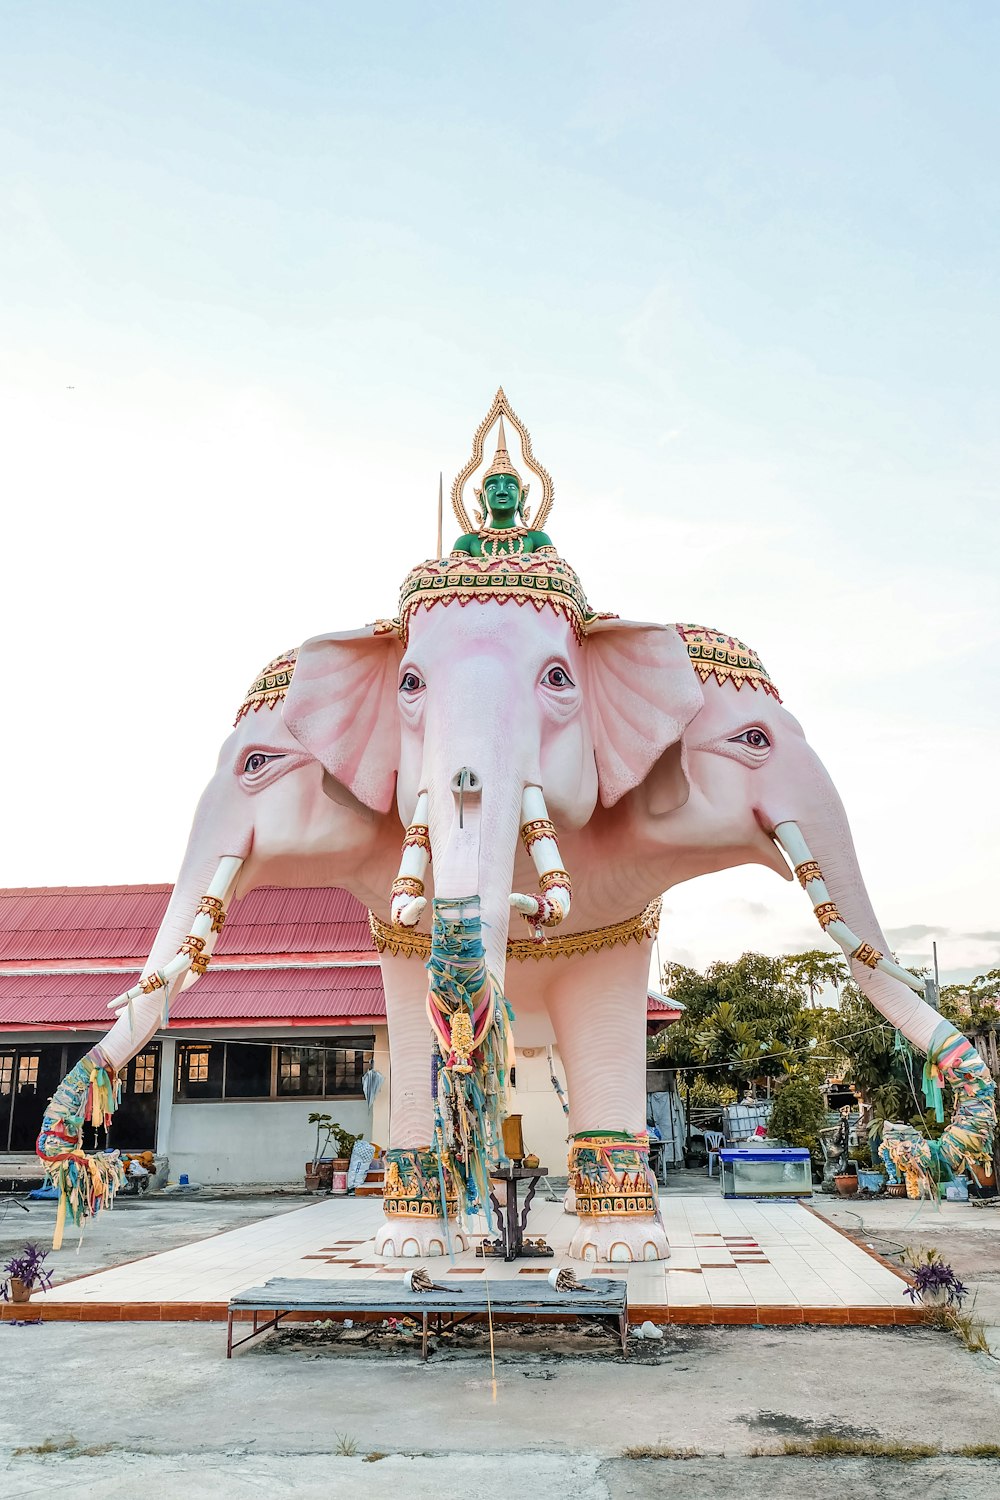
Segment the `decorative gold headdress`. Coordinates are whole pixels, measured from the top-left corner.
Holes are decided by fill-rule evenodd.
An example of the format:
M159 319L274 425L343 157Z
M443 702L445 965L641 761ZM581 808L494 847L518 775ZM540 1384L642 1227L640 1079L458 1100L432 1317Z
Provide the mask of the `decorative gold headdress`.
M597 614L590 608L577 574L552 548L544 548L525 556L491 558L471 558L460 553L443 560L432 559L413 569L404 581L400 596L399 619L383 627L396 630L405 644L411 618L422 607L428 609L439 603L498 602L532 606L540 611L546 607L553 608L567 617L577 638L581 640L592 620L611 617Z
M521 487L521 478L508 454L502 414L499 420L498 443L496 453L492 464L483 476L483 487L489 478L494 476L507 475L513 476ZM526 495L528 486L524 486L522 495ZM481 493L480 489L477 494Z
M674 626L685 644L694 669L703 684L713 675L720 684L730 681L738 691L746 682L755 690L760 689L780 702L780 694L756 653L741 640L702 626L687 623Z
M257 713L265 704L271 709L285 697L294 673L297 657L297 650L289 650L269 663L250 686L234 722L234 727L252 710Z
M520 440L524 463L541 482L542 500L537 515L530 524L537 530L543 530L552 507L554 494L552 478L533 456L530 435L510 405L502 388L499 388L486 416L475 433L471 457L453 481L452 502L454 513L465 535L479 529L473 525L465 506L463 497L465 486L474 472L482 462L485 439L495 424L499 423L497 452L492 464L483 476L483 484L494 474L511 474L521 483L520 475L513 465L507 450L503 419L507 418L517 433ZM521 487L522 504L528 492L528 485ZM522 510L525 524L529 524L527 511ZM477 500L483 491L475 489Z

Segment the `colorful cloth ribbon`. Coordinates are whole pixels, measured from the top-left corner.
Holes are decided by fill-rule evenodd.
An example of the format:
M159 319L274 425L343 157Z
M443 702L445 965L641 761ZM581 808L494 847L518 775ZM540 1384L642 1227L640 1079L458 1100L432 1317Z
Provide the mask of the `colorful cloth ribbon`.
M434 1145L438 1158L442 1201L456 1193L461 1207L472 1214L489 1202L489 1171L502 1155L502 1121L506 1113L506 1061L513 1014L499 983L486 969L478 896L459 901L433 900L431 956L426 965L430 978L427 1006L437 1053Z
M107 1064L97 1047L81 1059L59 1085L48 1104L35 1148L49 1182L60 1192L52 1248L60 1249L67 1215L79 1229L103 1208L112 1206L115 1193L125 1185L126 1178L117 1152L87 1154L82 1143L85 1123L106 1130L120 1100L121 1086L117 1072Z

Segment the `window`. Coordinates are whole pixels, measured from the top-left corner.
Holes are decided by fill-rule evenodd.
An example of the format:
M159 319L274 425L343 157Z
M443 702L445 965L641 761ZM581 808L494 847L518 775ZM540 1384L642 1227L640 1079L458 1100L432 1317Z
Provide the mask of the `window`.
M156 1081L156 1066L157 1058L155 1052L144 1052L135 1058L133 1067L132 1092L139 1094L150 1094L155 1091Z
M19 1092L30 1089L33 1093L37 1089L39 1060L39 1054L22 1054L19 1059L17 1087Z
M178 1052L178 1069L177 1096L183 1099L218 1099L223 1097L223 1076L225 1053L225 1043L181 1043Z
M226 1046L225 1098L269 1098L271 1091L272 1048L270 1044L228 1042Z
M362 1097L361 1078L372 1062L374 1038L370 1033L346 1038L313 1038L303 1041L183 1042L178 1047L176 1095L179 1100ZM136 1060L136 1092L140 1091L140 1058Z
M324 1052L317 1047L283 1046L278 1049L278 1094L286 1095L322 1096L324 1092Z
M14 1064L14 1052L0 1053L0 1096L8 1096L12 1093Z

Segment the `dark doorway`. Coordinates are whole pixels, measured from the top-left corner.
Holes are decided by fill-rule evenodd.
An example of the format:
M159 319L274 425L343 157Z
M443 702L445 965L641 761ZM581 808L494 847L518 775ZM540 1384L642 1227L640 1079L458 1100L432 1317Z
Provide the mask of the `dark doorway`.
M123 1074L121 1102L109 1129L109 1145L125 1151L155 1150L160 1070L160 1042L153 1042L128 1064Z
M66 1072L84 1055L77 1042L73 1044L47 1043L0 1046L0 1152L28 1153L34 1150L45 1106ZM103 1149L108 1145L127 1150L154 1149L160 1072L160 1042L153 1042L123 1070L121 1103L113 1118L108 1141L87 1126L83 1145L89 1150Z
M0 1048L0 1150L22 1153L33 1152L41 1124L44 1107L60 1081L63 1049L59 1044L37 1044Z

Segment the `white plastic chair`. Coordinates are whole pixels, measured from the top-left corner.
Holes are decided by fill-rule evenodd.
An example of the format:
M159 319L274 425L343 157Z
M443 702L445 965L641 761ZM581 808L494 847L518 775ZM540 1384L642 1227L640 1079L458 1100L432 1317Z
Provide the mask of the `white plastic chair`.
M718 1164L720 1151L723 1147L725 1139L724 1133L706 1130L703 1134L708 1155L707 1171L710 1177L714 1175L713 1166Z

